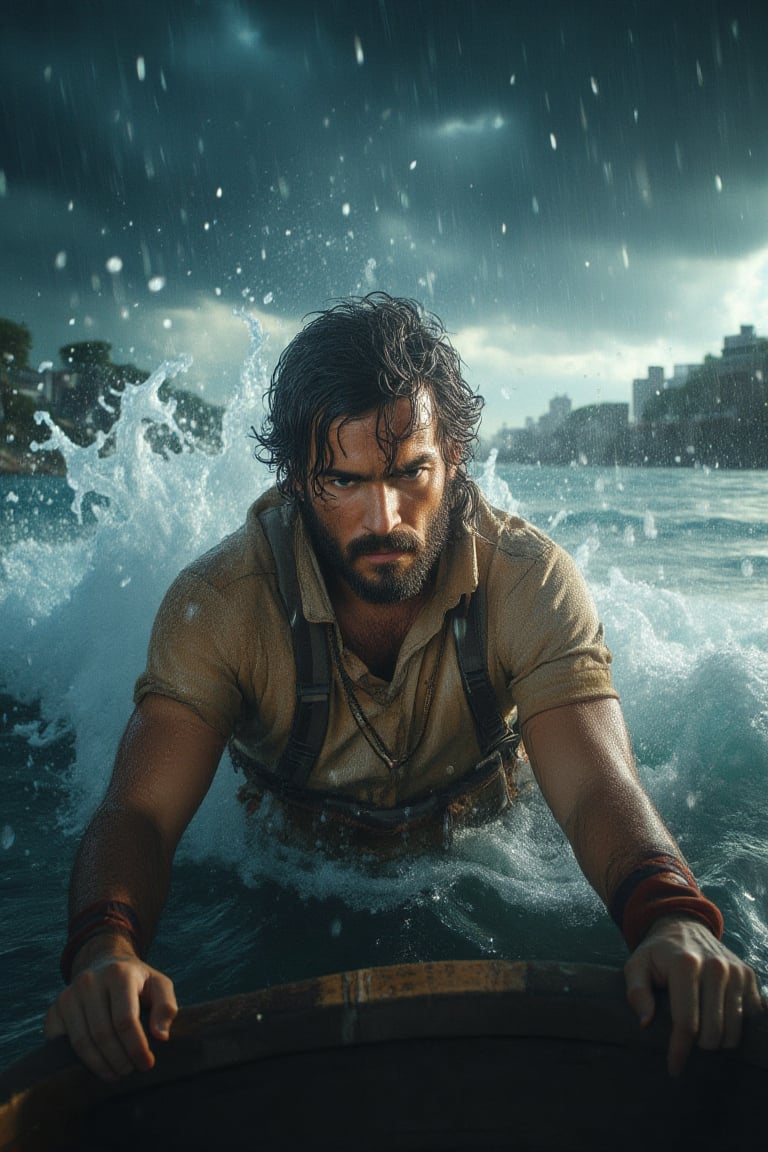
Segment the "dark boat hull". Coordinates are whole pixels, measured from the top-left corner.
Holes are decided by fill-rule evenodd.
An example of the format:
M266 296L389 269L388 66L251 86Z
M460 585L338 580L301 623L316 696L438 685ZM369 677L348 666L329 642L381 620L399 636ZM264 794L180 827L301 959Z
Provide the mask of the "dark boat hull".
M743 1046L733 1053L694 1053L683 1077L673 1080L666 1074L665 1055L669 1031L662 1004L657 1023L643 1032L625 1003L622 972L597 966L479 961L406 965L338 974L182 1009L168 1044L156 1045L157 1067L114 1086L101 1084L76 1062L66 1041L51 1043L13 1067L0 1080L0 1149L4 1152L106 1152L141 1149L227 1150L332 1149L336 1152L479 1149L594 1150L754 1148L764 1134L763 1107L768 1078L768 1023L749 1021Z

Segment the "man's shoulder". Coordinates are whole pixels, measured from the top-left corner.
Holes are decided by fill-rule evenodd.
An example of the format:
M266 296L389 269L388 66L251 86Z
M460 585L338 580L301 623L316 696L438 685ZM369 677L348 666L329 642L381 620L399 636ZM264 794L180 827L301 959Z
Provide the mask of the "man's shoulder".
M554 541L540 530L517 515L497 508L482 500L480 504L478 516L474 531L478 549L498 554L514 562L529 564L537 560L547 558L559 550Z
M222 594L245 581L259 580L275 574L275 561L260 520L263 514L274 509L284 522L288 531L291 521L291 506L273 487L263 494L249 507L244 524L186 567L182 575L203 581Z

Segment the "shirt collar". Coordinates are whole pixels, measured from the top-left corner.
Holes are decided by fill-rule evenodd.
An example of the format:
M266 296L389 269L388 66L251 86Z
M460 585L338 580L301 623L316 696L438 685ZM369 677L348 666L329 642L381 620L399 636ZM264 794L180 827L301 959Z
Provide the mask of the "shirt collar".
M458 604L463 595L473 593L478 584L478 569L474 531L463 526L454 533L440 559L434 593L424 610L419 615L403 647L414 648L425 642L441 628L445 614ZM298 508L295 508L294 541L297 573L305 618L311 623L335 623L335 615L319 564Z

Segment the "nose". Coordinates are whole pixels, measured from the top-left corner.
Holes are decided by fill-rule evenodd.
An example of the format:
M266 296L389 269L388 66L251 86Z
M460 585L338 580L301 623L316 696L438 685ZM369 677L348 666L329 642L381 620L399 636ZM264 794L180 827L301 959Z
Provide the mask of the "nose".
M364 527L366 531L372 534L381 536L386 535L401 523L401 518L399 510L399 495L396 489L384 483L370 485L366 493L365 520Z

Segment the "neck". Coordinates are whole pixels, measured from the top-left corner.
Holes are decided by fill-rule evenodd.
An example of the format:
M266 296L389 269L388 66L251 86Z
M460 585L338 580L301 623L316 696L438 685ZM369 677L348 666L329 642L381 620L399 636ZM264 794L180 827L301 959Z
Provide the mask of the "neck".
M386 680L391 680L403 641L431 592L432 581L417 596L392 604L376 604L364 600L340 578L329 584L329 593L345 645L357 655L374 675Z

